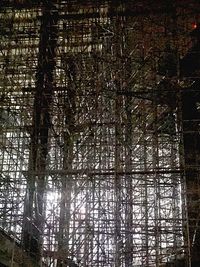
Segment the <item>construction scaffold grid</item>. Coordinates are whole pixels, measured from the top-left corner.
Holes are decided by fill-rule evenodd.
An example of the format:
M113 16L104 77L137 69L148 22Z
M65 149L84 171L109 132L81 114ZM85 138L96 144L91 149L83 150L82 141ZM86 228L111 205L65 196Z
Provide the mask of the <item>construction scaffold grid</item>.
M15 240L16 246L22 246L30 256L41 266L59 267L64 266L103 267L158 267L170 262L183 260L185 265L189 267L191 263L191 249L199 223L199 204L193 200L200 194L198 180L187 183L187 170L198 166L188 166L185 159L186 135L183 131L188 131L187 117L184 112L184 89L196 81L197 77L187 77L181 74L181 61L192 46L192 39L189 33L193 30L194 24L199 18L200 5L193 1L137 1L103 1L53 0L49 1L1 0L0 7L0 152L0 227ZM188 208L194 215L193 219L188 218ZM197 125L196 120L190 125Z

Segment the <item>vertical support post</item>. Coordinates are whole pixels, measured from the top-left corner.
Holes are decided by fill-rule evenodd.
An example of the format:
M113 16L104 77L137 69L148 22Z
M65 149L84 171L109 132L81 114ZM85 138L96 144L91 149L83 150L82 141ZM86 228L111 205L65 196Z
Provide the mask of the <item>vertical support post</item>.
M154 200L154 217L155 223L154 221L155 233L155 249L156 267L160 266L159 265L159 233L160 229L159 220L159 197L157 196L160 196L159 187L159 178L156 170L159 166L158 151L158 133L157 129L158 125L157 116L157 98L156 94L154 94L153 105L153 120L154 118L153 127L153 144L152 142L153 148L153 169L155 174L154 179L154 195L155 193Z
M51 124L51 119L50 112L53 95L53 72L55 68L55 52L57 41L57 21L58 19L56 7L51 1L43 1L41 22L38 60L38 64L36 76L36 87L34 103L33 118L33 127L30 146L29 167L27 179L27 189L24 212L23 233L23 243L24 247L32 257L34 257L37 262L41 262L42 248L42 239L44 223L45 209L45 198L46 176L45 172L47 163L49 131Z
M121 180L120 173L119 175L121 165L120 160L120 143L119 141L121 133L120 116L120 112L119 108L121 105L120 96L116 96L115 105L115 240L116 248L115 255L116 253L115 260L115 266L118 267L121 265L121 242L122 242L120 234L121 232L121 220L120 216L121 212Z
M125 224L125 266L128 267L132 265L133 263L133 234L132 236L133 228L133 192L132 177L130 174L131 173L132 169L132 150L133 136L132 115L132 98L126 97L125 102L126 116L127 122L125 130L125 140L126 148L125 169L125 173L130 173L125 175L125 181L127 193L126 213Z
M69 249L69 239L70 231L69 233L70 221L70 215L71 199L72 187L73 183L71 175L67 174L72 168L73 154L73 145L74 147L73 139L75 119L74 116L76 108L75 97L76 99L76 68L75 63L73 57L67 57L63 60L66 60L66 67L65 74L68 81L68 85L65 97L64 108L65 121L64 138L64 145L63 154L64 152L63 165L64 175L62 176L61 183L62 190L61 195L60 213L59 228L59 236L58 247L60 258L58 261L57 267L62 266L62 262L69 257L68 253Z

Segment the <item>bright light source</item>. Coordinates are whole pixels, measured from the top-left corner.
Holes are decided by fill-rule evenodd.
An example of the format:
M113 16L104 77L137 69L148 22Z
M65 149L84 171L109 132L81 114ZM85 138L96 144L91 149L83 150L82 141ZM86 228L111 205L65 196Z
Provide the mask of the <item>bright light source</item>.
M192 23L192 28L195 29L197 28L197 23L193 22L195 23Z

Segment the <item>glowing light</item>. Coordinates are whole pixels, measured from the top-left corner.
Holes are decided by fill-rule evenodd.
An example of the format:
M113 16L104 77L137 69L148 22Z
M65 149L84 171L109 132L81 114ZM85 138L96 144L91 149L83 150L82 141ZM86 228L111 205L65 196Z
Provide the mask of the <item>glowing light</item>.
M196 22L192 23L192 28L195 29L197 28L197 24L195 23Z

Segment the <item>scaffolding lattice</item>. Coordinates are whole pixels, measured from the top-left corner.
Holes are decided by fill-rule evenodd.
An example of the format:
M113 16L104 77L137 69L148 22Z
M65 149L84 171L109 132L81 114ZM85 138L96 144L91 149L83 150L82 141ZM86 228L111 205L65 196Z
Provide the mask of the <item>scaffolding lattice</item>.
M72 260L81 266L109 267L156 266L184 259L185 266L190 266L190 248L186 202L186 188L183 146L183 134L180 84L191 81L180 80L179 62L190 47L190 38L185 34L191 30L192 22L197 21L199 5L182 1L167 1L158 5L149 1L130 1L77 1L4 1L0 10L1 39L0 50L1 74L0 72L1 106L0 112L1 128L0 136L1 160L0 226L22 244L30 255L45 266L69 266Z

